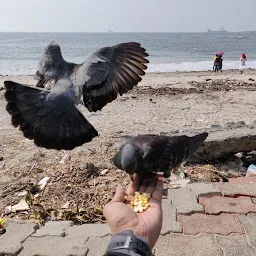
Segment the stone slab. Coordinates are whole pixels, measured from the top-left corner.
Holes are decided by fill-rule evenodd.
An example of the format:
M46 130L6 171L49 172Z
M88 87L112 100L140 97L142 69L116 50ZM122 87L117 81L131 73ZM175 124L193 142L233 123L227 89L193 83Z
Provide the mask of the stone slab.
M26 223L27 222L16 222L10 221L9 223L8 219L5 224L6 229L6 233L0 236L0 255L17 255L19 251L23 248L22 243L24 241L32 234L33 234L38 227L38 224L30 222Z
M252 212L256 212L256 205L252 203L252 201L250 197L246 197L246 196L234 198L230 197L214 196L210 198L200 197L199 198L199 203L203 205L205 209L205 213L210 214L230 213L245 214Z
M255 256L256 254L256 249L251 246L247 243L246 235L241 235L233 234L235 235L225 236L216 236L216 240L218 245L222 248L225 253L225 256Z
M217 189L219 189L221 192L222 196L238 196L242 195L245 196L249 196L256 197L256 188L255 184L251 183L247 184L235 183L216 183L215 185Z
M197 197L201 196L210 197L216 195L220 195L220 191L216 188L213 187L213 183L191 183L193 184L189 184L185 187L189 188L192 192L196 193Z
M224 235L228 235L232 233L237 233L242 234L244 233L244 229L242 225L236 221L235 217L231 214L209 215L196 213L189 216L183 215L178 215L178 220L181 224L183 228L183 233L189 235L196 235L200 233L219 234Z
M169 234L165 236L160 236L156 244L155 249L156 251L155 255L158 256L215 256L221 256L223 255L221 250L215 243L213 235L201 235L196 237L194 236L188 236L180 234Z
M67 237L73 237L71 238L77 237L81 237L85 236L89 237L96 236L103 237L107 235L111 235L111 230L108 224L85 224L77 226L72 226L68 227L65 231Z
M50 221L46 223L44 223L46 224L36 231L32 236L36 237L51 236L65 236L65 229L70 226L74 225L75 224L71 221Z
M88 252L88 249L86 245L86 239L80 238L71 238L56 236L46 236L44 237L29 237L23 244L24 249L20 252L19 256L72 256L86 256Z
M237 215L236 218L240 224L241 223L244 226L245 230L246 233L249 239L250 243L250 245L254 246L256 249L256 214L250 214L246 215Z
M189 188L185 187L177 189L169 189L168 192L168 196L172 203L172 205L176 207L177 209L177 213L180 214L189 214L199 212L203 212L204 210L202 205L198 204L197 199L196 193L192 192Z
M228 125L218 132L210 133L207 139L199 149L197 150L197 154L209 160L213 160L217 158L224 157L229 153L236 152L241 152L254 150L256 147L256 136L254 132L255 128L252 130L246 125L241 125L244 127L234 127L234 125L230 126ZM206 131L208 130L203 130Z
M175 206L172 206L171 202L169 199L165 199L163 200L162 200L163 218L162 228L161 233L161 235L165 235L171 232L177 233L181 233L182 232L182 228L179 222L177 222L177 210Z
M111 236L106 236L102 238L98 237L90 237L86 244L88 246L89 250L87 256L102 256L106 252L109 242L111 238Z

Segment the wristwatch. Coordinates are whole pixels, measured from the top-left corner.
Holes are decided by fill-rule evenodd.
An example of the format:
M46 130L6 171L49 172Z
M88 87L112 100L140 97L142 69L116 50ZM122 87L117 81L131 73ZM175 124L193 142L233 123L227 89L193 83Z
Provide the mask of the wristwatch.
M137 236L134 236L133 232L130 230L126 230L122 232L114 235L113 235L109 244L106 254L112 252L119 251L123 249L127 249L139 254L139 255L144 256L153 256L152 252L148 244L144 241L143 242L144 239Z

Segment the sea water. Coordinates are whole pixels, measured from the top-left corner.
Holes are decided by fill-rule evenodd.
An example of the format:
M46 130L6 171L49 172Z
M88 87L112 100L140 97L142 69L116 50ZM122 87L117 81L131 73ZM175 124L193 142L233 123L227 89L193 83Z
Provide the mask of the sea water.
M256 33L252 32L230 33L221 32L222 33L204 33L0 33L0 75L12 74L15 75L27 74L31 75L34 74L38 66L39 59L46 45L54 40L61 46L63 56L66 61L78 63L85 61L89 54L104 46L109 46L123 42L135 41L140 43L148 51L150 64L149 62L147 72L164 72L187 71L196 71L211 70L213 65L213 57L215 52L220 51L224 51L223 60L223 69L238 69L241 53L245 52L247 56L246 68L256 68Z

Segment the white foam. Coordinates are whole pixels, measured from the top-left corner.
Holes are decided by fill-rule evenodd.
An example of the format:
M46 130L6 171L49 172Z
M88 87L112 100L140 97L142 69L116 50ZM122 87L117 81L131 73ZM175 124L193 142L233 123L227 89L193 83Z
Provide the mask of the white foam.
M159 64L149 63L148 66L147 72L161 72L159 73L166 72L187 71L203 71L212 70L213 65L213 61L203 61L199 62L185 62L177 63L179 62L173 63L169 63ZM225 61L224 59L223 64L223 70L235 69L239 69L240 65L240 61ZM255 69L256 67L256 60L252 61L247 61L246 64L246 68L250 68Z

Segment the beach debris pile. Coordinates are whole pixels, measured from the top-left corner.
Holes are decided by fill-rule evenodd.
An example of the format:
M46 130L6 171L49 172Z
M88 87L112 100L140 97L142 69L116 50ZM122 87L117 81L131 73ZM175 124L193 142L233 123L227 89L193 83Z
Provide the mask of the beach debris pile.
M185 187L188 183L195 182L228 182L230 178L247 177L256 176L256 151L252 151L248 152L239 152L231 156L225 157L227 158L217 159L213 162L209 163L193 164L189 163L182 167L182 171L176 171L171 174L170 178L167 179L168 188L174 188Z
M48 177L46 177L42 179L38 182L39 183L29 188L30 186L28 184L27 189L28 190L23 190L15 193L18 196L23 198L17 204L13 205L9 205L5 208L4 215L8 215L12 213L20 212L24 212L30 210L30 203L34 202L33 201L33 197L37 198L43 191L46 185L50 178Z
M196 88L182 88L164 87L156 87L146 86L140 87L138 86L130 93L134 99L135 96L133 95L144 95L153 96L151 95L158 96L175 95L184 94L197 93L200 91ZM151 99L149 100L153 103L155 102Z
M200 93L218 91L242 90L252 91L256 91L256 82L253 80L249 80L249 82L235 80L227 79L220 79L214 80L206 78L205 81L192 81L188 82L192 87L188 88L184 88L163 86L155 87L149 86L137 87L130 93L130 97L134 99L139 98L137 95L144 95L153 96L151 95L160 96L186 94L196 93ZM154 103L154 101L150 100Z
M33 219L43 224L48 221L59 220L70 220L76 223L104 223L105 219L103 215L103 207L113 198L117 185L121 185L123 187L127 187L130 181L130 177L122 171L106 168L106 166L99 167L91 162L88 162L78 167L75 155L71 160L66 163L59 163L59 159L56 159L56 163L61 167L55 168L51 171L47 170L47 176L39 180L39 182L28 182L24 189L24 185L19 189L16 185L12 194L10 190L4 195L5 202L14 202L3 209L2 208L3 216L14 218L25 219ZM41 168L35 164L34 169ZM41 170L40 173L46 172Z
M63 152L59 153L51 167L44 165L48 152L39 155L34 158L35 164L33 162L28 166L28 170L20 171L16 180L1 187L0 194L2 206L0 212L9 211L8 217L23 219L33 219L41 223L54 220L71 220L77 223L106 223L105 219L103 215L103 207L113 198L117 185L126 188L130 182L129 175L111 165L109 159L111 159L120 145L110 144L109 140L103 140L100 149L104 154L104 158L95 150L93 146L88 149L79 151L71 156L70 160L59 163L63 156ZM172 189L186 186L188 183L199 182L228 182L230 177L236 177L245 176L248 166L254 163L256 166L256 151L249 152L240 152L234 155L224 157L213 162L193 163L190 162L182 167L183 171L172 175L170 180L164 180L165 186ZM8 205L9 209L4 208Z
M228 79L224 79L210 80L206 79L206 81L190 81L189 84L197 88L200 92L217 91L222 91L239 90L256 91L256 85L255 81L251 80L248 82Z

